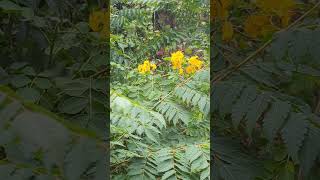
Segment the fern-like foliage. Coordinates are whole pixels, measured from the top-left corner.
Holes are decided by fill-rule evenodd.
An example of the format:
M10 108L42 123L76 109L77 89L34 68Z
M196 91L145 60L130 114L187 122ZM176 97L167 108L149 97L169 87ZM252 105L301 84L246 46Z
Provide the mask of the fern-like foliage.
M317 139L319 140L320 127L320 123L313 91L318 88L319 66L319 62L317 58L319 50L314 47L319 45L318 40L311 40L311 37L319 36L319 29L297 28L289 31L280 33L275 35L274 40L261 58L256 61L240 67L238 71L233 72L232 75L222 80L214 82L211 94L212 102L212 110L220 120L214 121L214 125L217 129L218 134L231 134L226 132L227 129L241 136L243 144L249 148L256 147L263 157L276 157L280 152L274 149L281 148L285 155L283 158L290 158L290 166L296 165L301 177L313 177L312 173L312 168L317 168L320 151L320 146L315 145L311 147L310 144ZM226 72L222 70L217 72L213 78L218 77ZM235 179L225 174L222 179ZM280 172L271 172L276 174ZM219 163L213 166L218 166ZM218 52L217 57L220 56Z
M122 96L122 97L118 95L114 92L111 96L111 106L112 110L111 115L111 123L116 126L124 129L130 133L136 134L140 136L145 135L152 141L157 142L157 136L162 129L166 127L166 123L164 118L162 115L155 111L150 110L127 98Z
M126 91L122 91L112 90L111 95L111 120L112 148L111 152L112 158L112 174L114 179L120 179L126 176L129 179L155 179L159 178L164 179L210 179L209 152L209 144L208 139L210 130L208 126L209 123L208 112L202 109L209 108L208 95L204 92L209 82L200 81L202 76L202 81L210 73L206 70L197 73L192 80L193 84L198 84L198 87L194 86L192 96L201 96L198 100L185 101L185 97L177 95L177 89L182 87L171 88L167 89L172 91L171 95L165 97L157 96L155 100L148 104L142 102L151 102L144 96L136 96L132 98L127 97L131 94L124 95ZM160 89L166 85L158 84ZM141 95L145 94L142 90Z
M213 161L211 165L211 176L215 179L229 179L233 180L240 179L253 179L256 177L261 176L264 172L262 163L257 159L244 153L242 149L239 145L237 141L230 138L224 138L212 137L211 141L215 142L213 143L211 149L211 160Z
M209 124L209 85L208 52L209 41L204 32L208 24L203 19L203 23L199 23L198 18L209 11L208 2L202 4L198 1L188 1L188 2L172 0L166 1L142 0L126 1L118 0L112 2L111 27L112 34L111 39L112 66L111 99L111 169L112 179L178 179L210 179L209 135L210 129ZM173 71L168 59L173 51L189 48L189 54L184 56L198 55L203 62L203 69L192 75L179 75ZM142 75L137 73L136 67L147 59L151 61L158 66L153 73ZM184 83L190 77L189 81Z

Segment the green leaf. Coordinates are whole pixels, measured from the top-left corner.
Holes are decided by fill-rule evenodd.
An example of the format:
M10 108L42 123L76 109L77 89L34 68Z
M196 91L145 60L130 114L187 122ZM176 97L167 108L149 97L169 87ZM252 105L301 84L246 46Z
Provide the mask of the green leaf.
M276 101L271 105L271 109L267 112L263 120L263 129L266 134L266 135L269 140L269 141L273 141L273 140L277 133L280 128L285 121L291 108L291 105L286 102L282 101Z
M4 0L0 1L0 8L1 8L6 11L20 11L21 9L21 7L14 3L8 0Z
M18 88L28 85L31 81L31 79L24 75L16 75L12 77L11 80L11 85L17 88Z
M170 61L171 59L171 57L167 57L163 58L165 61Z
M59 87L67 94L71 96L81 96L85 91L89 89L89 86L87 82L83 80L67 80L59 79L56 81L58 86Z
M36 74L36 73L32 67L28 66L26 67L22 70L23 74L31 76L35 76Z
M291 180L295 179L295 168L293 163L292 162L288 162L286 165L286 166L283 167L280 172L279 179L284 180Z
M145 129L145 133L147 137L151 140L156 143L158 143L157 138L155 136L156 133L154 131L150 129Z
M159 128L166 127L166 123L164 117L159 113L151 111L151 114L160 122L161 126L158 126Z
M88 104L88 100L87 98L77 97L72 97L62 101L59 105L59 110L64 113L69 114L76 114L83 110Z
M320 130L319 128L314 126L315 125L311 125L309 129L308 134L304 141L303 145L301 149L299 158L303 176L308 176L312 167L315 163L315 161L318 155L319 155L320 149L319 138L320 140Z
M287 53L287 49L289 44L288 44L291 37L292 39L291 32L289 31L285 31L287 32L282 32L278 34L276 34L276 38L275 42L271 44L271 53L276 60L282 60Z
M160 162L158 165L158 172L165 172L169 170L174 168L174 164L173 160L165 160L167 161Z
M166 172L161 178L161 180L166 180L167 179L176 173L176 171L172 169L172 170Z
M296 161L298 160L298 152L301 146L306 134L307 133L309 124L305 115L301 113L297 113L291 112L289 116L289 118L286 124L282 130L282 135L287 147L288 154Z
M41 96L39 92L40 91L35 90L37 89L31 88L26 87L24 88L18 89L17 92L20 96L26 100L26 101L35 102L39 101L39 100Z
M36 78L34 82L40 89L48 89L52 87L52 83L50 82L51 81L45 78Z
M221 100L219 106L219 112L220 112L222 116L224 116L229 113L231 113L232 109L232 105L233 105L235 100L240 94L243 87L242 85L238 85L240 86L237 88L233 88L233 86L230 87L230 89L226 90L225 94Z
M27 66L29 64L25 62L15 62L10 65L10 69L14 70L18 70L23 68Z
M251 86L249 86L244 89L241 95L241 96L232 108L232 121L235 127L238 127L239 124L249 110L249 106L252 101L256 98L257 94L255 87Z
M205 170L201 172L200 179L200 180L209 179L210 177L210 168L206 168Z
M255 127L256 123L259 119L262 114L266 109L268 106L268 98L264 93L263 95L259 95L249 106L249 110L246 117L247 123L247 131L251 136L252 130Z
M97 157L96 150L97 150L95 142L85 138L81 138L79 143L75 144L72 148L72 149L68 154L65 160L66 161L65 172L66 178L69 180L76 180L80 179L81 175L86 172L87 168L90 167L91 163L96 162L94 161L98 160L92 157Z

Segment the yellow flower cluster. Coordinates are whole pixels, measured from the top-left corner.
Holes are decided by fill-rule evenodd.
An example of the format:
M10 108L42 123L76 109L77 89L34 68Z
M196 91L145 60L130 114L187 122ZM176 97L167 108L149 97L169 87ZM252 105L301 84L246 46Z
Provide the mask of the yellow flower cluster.
M150 63L150 62L149 60L145 60L144 63L139 65L138 68L138 72L142 74L145 74L150 72L156 69L157 68L156 64Z
M287 27L291 20L294 13L294 7L295 9L298 3L294 0L253 0L254 4L258 7L258 14L248 16L246 20L244 25L244 29L247 35L253 38L264 37L273 32L277 29L276 25L279 18L281 23L281 27ZM223 22L222 31L222 40L227 41L233 40L234 32L234 28L231 22L228 20L230 7L232 7L234 3L238 4L238 1L228 0L218 0L220 1L213 0L210 7L211 9L211 21L214 22L216 17ZM274 16L276 18L274 21Z
M184 55L181 51L177 51L177 52L171 54L171 59L172 67L175 71L176 68L181 76L183 74L185 73L190 74L194 73L199 70L200 70L203 64L203 63L199 58L198 56L193 56L189 59L188 64L184 71L183 67L184 59Z
M294 0L280 0L282 1L274 0L257 0L256 2L258 7L262 9L264 12L269 13L273 13L280 17L281 19L282 26L286 27L287 26L288 26L290 19L292 15L291 11L295 8L296 4Z
M181 75L185 72L184 71L181 67L179 70L179 74Z
M289 24L292 14L293 9L295 8L296 4L294 0L284 0L280 1L276 0L256 0L256 4L260 9L260 13L253 15L248 16L244 24L244 29L247 34L251 37L255 38L259 37L263 37L276 30L276 26L272 22L272 18L275 14L281 21L281 26L286 28Z
M196 72L197 71L201 69L203 63L201 60L200 61L198 56L192 56L189 60L189 64L186 68L186 70L185 70L187 74L191 74Z
M171 61L173 69L181 69L182 67L183 62L184 64L184 55L181 51L177 51L177 52L171 54Z
M181 51L177 51L173 53L172 53L170 59L167 60L171 60L172 68L172 69L177 70L180 75L183 75L184 73L188 74L192 74L201 69L203 65L203 63L199 58L198 56L193 56L189 58L187 67L184 70L184 55ZM143 64L138 65L138 72L141 74L151 73L157 68L156 64L150 63L150 61L149 60L145 60Z
M265 15L250 15L246 20L244 24L244 29L247 34L251 37L256 38L261 36L262 37L266 36L266 35L275 30L275 28L272 24L270 20L270 17Z
M95 32L101 32L99 33L103 36L105 36L107 35L109 31L109 27L108 24L109 18L108 13L100 10L96 11L93 11L89 16L89 25L91 29Z

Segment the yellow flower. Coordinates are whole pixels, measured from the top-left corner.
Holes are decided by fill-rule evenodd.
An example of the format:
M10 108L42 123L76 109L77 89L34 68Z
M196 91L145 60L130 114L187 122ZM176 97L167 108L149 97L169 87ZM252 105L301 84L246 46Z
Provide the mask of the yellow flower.
M193 56L189 58L189 62L187 63L190 64L186 67L185 72L188 74L192 74L201 69L201 68L203 64L203 63L200 59L199 61L199 57L197 56Z
M189 63L191 67L192 65L196 71L197 70L201 69L203 62L197 58L200 58L197 56L193 56L189 59Z
M145 72L145 68L144 65L139 65L138 68L139 73L144 74L145 74L146 70Z
M157 68L156 64L152 64L150 65L152 70L155 70Z
M157 69L156 68L156 65L152 63L151 64L149 60L145 60L143 64L138 65L138 72L142 74L149 73L153 70Z
M280 0L282 1L276 0L257 0L256 2L258 7L262 9L264 11L268 13L274 13L278 15L280 17L287 15L289 11L293 9L295 5L296 5L294 0Z
M173 69L177 69L180 75L185 74L183 73L191 74L197 71L198 70L200 70L203 64L203 63L199 58L198 56L193 56L189 58L189 63L188 61L189 66L184 70L182 66L184 62L184 56L182 52L181 51L177 51L177 52L171 54L171 59L172 67Z
M275 14L279 17L281 18L281 23L283 27L289 26L288 25L292 15L292 9L294 9L296 5L295 1L293 0L280 0L282 1L274 0L257 0L257 6L263 10L264 12L269 14L271 13Z
M264 36L275 30L275 27L271 24L269 16L261 15L250 15L246 20L244 24L244 29L247 34L251 37L256 38L260 36Z
M184 56L182 52L181 51L177 51L177 52L171 54L171 61L173 69L181 69L182 67L183 62L184 64L184 59L183 61Z
M106 25L107 25L109 20L108 15L108 13L100 10L98 11L93 11L89 16L89 25L92 30L96 32L99 32L103 30Z
M184 72L182 68L179 69L179 73L181 76Z
M191 74L195 72L196 72L196 70L194 66L190 65L188 66L187 66L185 70L187 74Z
M174 60L182 60L184 58L184 54L180 51L178 51L176 52L171 54L171 59Z
M150 66L150 61L149 60L145 60L143 64L147 66Z

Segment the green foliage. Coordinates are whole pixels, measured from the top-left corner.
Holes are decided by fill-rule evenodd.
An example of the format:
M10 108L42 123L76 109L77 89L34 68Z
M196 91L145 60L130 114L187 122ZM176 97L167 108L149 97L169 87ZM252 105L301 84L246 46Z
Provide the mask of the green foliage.
M108 117L108 93L107 75L108 46L106 39L100 37L98 33L90 30L88 21L91 8L97 8L98 2L89 4L84 1L55 1L51 0L43 1L20 1L0 0L0 14L1 18L0 41L1 46L0 55L0 95L1 133L0 152L0 179L104 179L107 175L108 164L105 154L108 149L105 135Z
M241 164L240 166L233 166L232 172L223 171L217 172L222 179L237 179L242 176L236 172L244 173L244 167L249 167L259 162L259 172L256 168L249 170L257 173L239 179L318 179L320 149L315 143L311 147L312 142L319 141L320 124L319 111L319 78L320 66L318 58L319 46L318 38L319 34L318 21L319 17L310 11L305 20L293 18L292 21L297 20L297 24L289 29L285 29L260 39L242 35L251 35L246 31L234 32L232 42L223 42L217 37L213 43L212 57L217 60L213 63L214 69L211 97L213 101L212 108L214 118L212 127L216 136L236 139L235 143L241 144L240 152L247 155L247 165L243 162L237 163L237 159L229 159L230 164ZM232 23L242 26L240 20L249 15L243 8L239 8L236 14L229 15L234 18ZM315 5L302 3L295 10L305 13L304 7ZM241 2L242 7L252 7L254 3ZM215 22L216 27L221 27L222 19L217 18ZM230 9L234 9L239 2L234 2ZM219 159L212 169L219 168ZM214 35L219 38L219 31ZM235 147L229 147L224 150L231 149ZM266 16L270 17L265 11ZM214 140L213 144L218 143Z
M124 174L132 179L155 179L159 177L163 179L195 179L200 178L205 179L209 178L209 117L200 110L197 103L194 105L175 98L175 92L164 100L159 102L155 99L149 101L147 97L139 97L146 94L138 86L134 96L130 93L119 94L120 89L125 89L130 87L123 88L127 85L122 84L117 90L111 92L111 132L112 136L111 147L111 154L112 178L116 179L125 176ZM155 81L162 80L162 83L153 84L155 89L162 89L166 86L163 77L158 77ZM196 95L202 93L198 90L194 89ZM169 92L162 91L163 95ZM201 97L207 97L204 93ZM194 84L199 81L193 80ZM129 99L128 95L134 97ZM174 88L172 82L170 86ZM206 71L207 76L209 71Z
M200 1L142 1L138 0L132 1L121 1L112 1L111 28L111 49L112 57L111 62L112 66L111 89L111 171L112 179L164 179L210 179L209 129L209 79L208 56L209 50L208 27L208 15L209 9L208 4L200 4ZM206 65L194 75L186 76L180 75L170 67L169 54L179 49L183 50L185 56L198 55ZM144 60L149 60L158 67L150 74L139 74L137 68L139 64L143 64ZM195 19L205 16L200 22Z
M26 179L46 177L50 179L56 178L77 179L81 177L88 179L96 178L97 179L105 177L106 159L102 158L105 152L106 144L97 136L95 132L91 132L76 126L37 106L28 104L15 97L14 93L6 88L1 87L1 109L0 113L2 117L1 126L1 139L0 144L5 150L5 157L1 158L1 168L6 169L1 171L1 179L18 179L22 178ZM98 167L103 165L103 169ZM87 156L90 152L91 156Z

